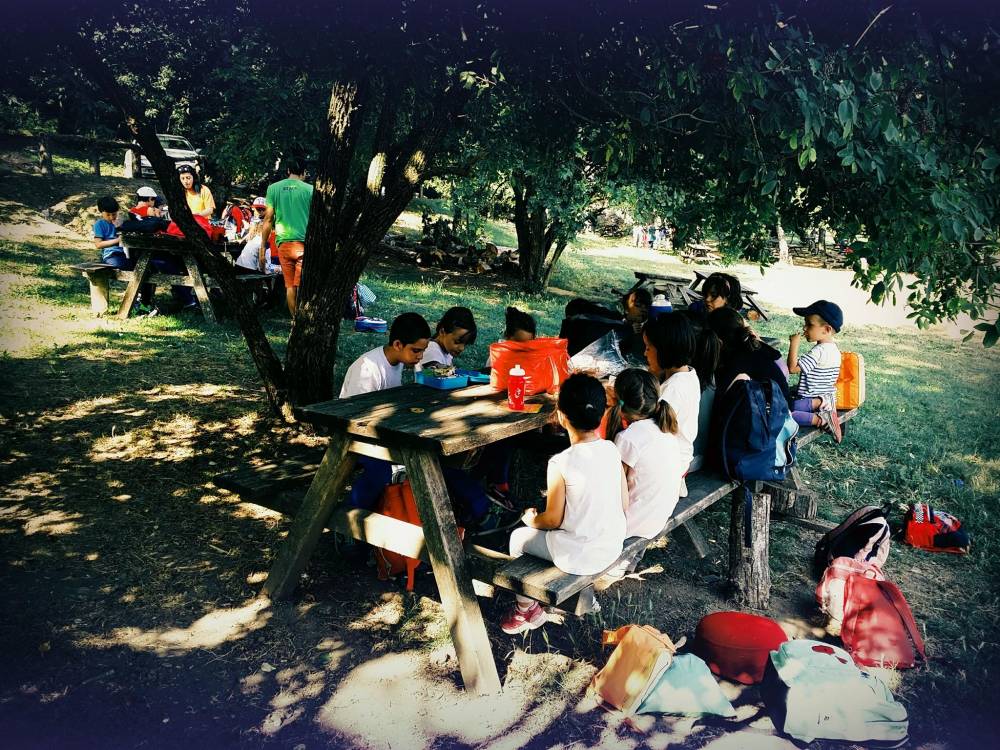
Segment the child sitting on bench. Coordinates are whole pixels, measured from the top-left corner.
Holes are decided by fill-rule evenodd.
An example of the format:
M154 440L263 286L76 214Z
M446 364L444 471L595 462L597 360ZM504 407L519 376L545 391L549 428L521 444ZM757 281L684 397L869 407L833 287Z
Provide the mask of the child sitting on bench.
M526 553L551 561L563 572L578 575L593 575L607 570L621 555L626 532L625 512L628 506L628 490L619 452L611 442L600 439L596 433L605 411L606 393L603 385L594 377L583 374L573 374L562 384L558 398L557 419L569 434L570 447L550 459L548 466L546 509L540 513L532 507L521 517L527 528L517 528L510 536L510 554L516 557ZM537 601L516 594L516 604L501 621L501 628L505 633L514 634L539 627L546 621L545 612Z
M839 306L826 300L818 300L807 307L793 308L794 313L804 318L803 332L808 342L815 342L815 346L805 355L799 357L798 352L801 334L797 332L789 336L788 370L790 374L801 373L791 408L793 417L798 424L805 426L816 426L828 430L839 444L843 438L836 409L836 387L841 365L841 354L833 335L841 330L843 322L843 314Z
M414 366L417 371L434 364L448 366L453 364L454 358L462 354L467 346L474 344L477 337L477 327L472 312L466 307L457 306L448 309L437 325L434 338L430 341L421 361Z
M404 366L414 366L419 363L429 343L431 331L425 319L416 312L408 312L400 315L392 321L389 331L389 343L362 354L348 369L340 394L340 399L401 386ZM458 524L477 528L487 516L490 504L482 487L465 472L452 467L441 467L450 495L463 505ZM357 462L363 469L351 488L349 503L353 508L373 509L385 488L392 481L393 466L389 461L358 455Z
M660 398L658 384L655 377L647 371L635 368L620 372L614 383L615 404L611 408L608 419L607 439L613 441L620 453L627 480L629 501L626 513L627 525L626 537L640 536L647 539L654 539L660 534L678 503L681 478L687 467L682 465L681 451L676 414L669 404ZM629 424L622 428L623 418Z

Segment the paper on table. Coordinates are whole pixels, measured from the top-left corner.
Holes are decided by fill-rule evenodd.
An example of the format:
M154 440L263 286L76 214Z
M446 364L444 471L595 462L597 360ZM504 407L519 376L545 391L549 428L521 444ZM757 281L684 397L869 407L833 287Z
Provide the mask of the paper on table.
M521 413L537 413L541 410L543 405L540 403L525 403L523 409L517 411ZM510 408L508 403L505 402L500 404L502 409L508 411L515 411Z

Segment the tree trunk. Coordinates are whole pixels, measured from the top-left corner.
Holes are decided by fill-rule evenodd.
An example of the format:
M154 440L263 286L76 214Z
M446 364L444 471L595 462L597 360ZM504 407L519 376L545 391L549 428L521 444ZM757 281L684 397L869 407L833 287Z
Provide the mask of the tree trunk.
M525 290L532 293L543 292L551 271L547 275L546 258L553 243L554 233L551 226L547 226L547 212L544 206L532 206L534 191L529 178L514 179L513 189L514 199L514 223L518 242L519 264L522 283Z
M55 176L48 138L43 136L39 140L38 151L39 167L40 173L44 176Z
M90 165L93 172L94 176L101 177L100 147L95 144L90 148L89 155Z
M790 257L789 248L783 227L779 219L775 228L778 245L778 263L790 263Z
M328 127L323 139L305 243L302 283L299 292L299 305L288 344L285 363L291 403L299 406L333 398L332 379L343 305L378 244L413 197L431 161L433 148L443 131L451 110L446 103L427 121L415 123L403 141L393 143L398 101L397 94L385 87L380 98L373 93L379 82L370 80L361 85L350 81L333 84L328 112ZM367 171L352 181L350 168L361 145L362 117L378 114Z

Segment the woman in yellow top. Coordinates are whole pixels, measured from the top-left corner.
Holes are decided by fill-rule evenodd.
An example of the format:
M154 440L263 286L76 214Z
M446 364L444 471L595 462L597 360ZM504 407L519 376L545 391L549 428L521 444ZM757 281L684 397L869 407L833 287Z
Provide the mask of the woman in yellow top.
M216 209L214 198L209 188L199 183L197 173L191 165L182 165L178 170L180 181L184 189L188 205L193 215L211 219Z

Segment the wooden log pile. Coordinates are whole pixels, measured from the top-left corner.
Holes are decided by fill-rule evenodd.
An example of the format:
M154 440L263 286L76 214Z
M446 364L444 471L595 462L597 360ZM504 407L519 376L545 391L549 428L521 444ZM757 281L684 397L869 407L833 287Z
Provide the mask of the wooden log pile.
M420 268L437 268L474 274L496 273L501 274L516 274L518 270L518 251L514 248L503 247L492 243L469 245L455 241L453 237L446 236L436 238L428 233L418 240L399 233L388 233L381 244L381 249L385 254L416 265Z

